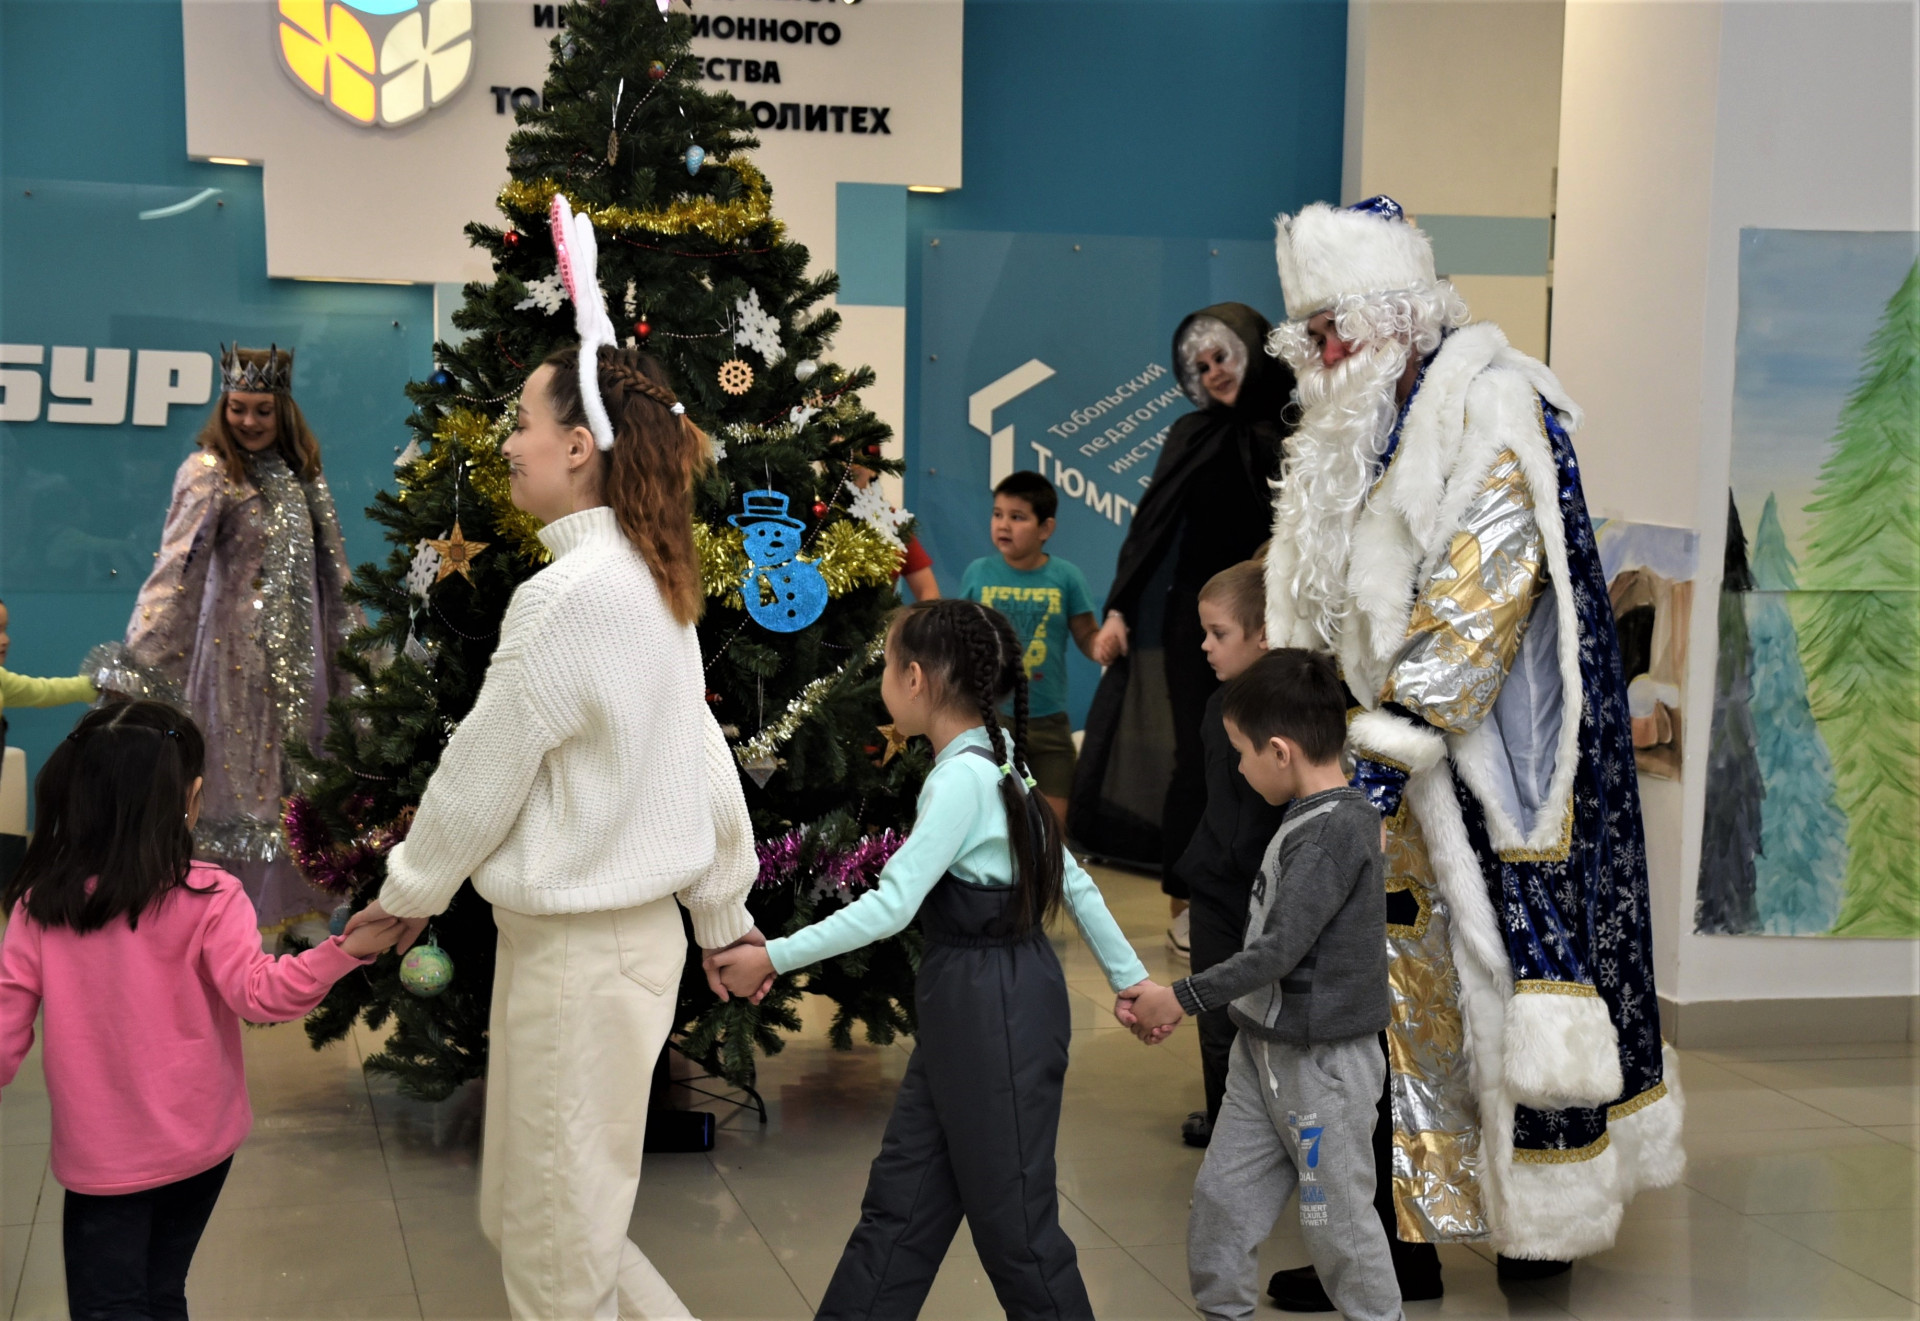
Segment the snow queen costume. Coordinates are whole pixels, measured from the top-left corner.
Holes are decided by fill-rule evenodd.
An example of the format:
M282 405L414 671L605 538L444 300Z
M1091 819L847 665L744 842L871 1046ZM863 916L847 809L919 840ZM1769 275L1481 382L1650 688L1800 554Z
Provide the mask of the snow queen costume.
M1303 415L1280 484L1268 570L1268 637L1274 644L1332 648L1359 709L1349 727L1355 779L1387 819L1388 940L1394 1013L1388 1036L1394 1138L1393 1180L1399 1235L1410 1242L1487 1237L1508 1257L1570 1260L1611 1246L1625 1205L1640 1189L1673 1184L1683 1171L1679 1083L1658 1031L1640 802L1615 628L1571 442L1581 415L1548 368L1511 348L1496 325L1471 325L1452 285L1435 277L1430 243L1389 198L1338 210L1319 203L1278 222L1277 257L1289 318L1271 344L1297 371ZM1323 312L1352 354L1328 368L1305 323ZM1414 360L1418 375L1403 405L1394 399Z
M209 754L194 856L219 863L242 878L263 927L279 926L332 906L329 898L306 884L286 853L280 828L281 800L297 787L297 770L285 752L291 741L317 745L325 729L325 703L352 682L333 662L358 614L343 598L349 572L332 496L319 472L318 451L290 395L292 351L248 351L222 350L222 396L200 438L200 448L179 467L154 567L137 599L123 643L97 647L87 667L99 688L183 704L203 727ZM277 439L260 453L244 449L225 427L226 395L236 392L273 393L277 403Z

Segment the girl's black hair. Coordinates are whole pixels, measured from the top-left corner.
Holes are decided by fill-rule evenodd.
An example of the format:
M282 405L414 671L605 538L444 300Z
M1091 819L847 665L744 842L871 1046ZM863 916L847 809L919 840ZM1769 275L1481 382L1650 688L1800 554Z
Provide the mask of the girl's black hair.
M1046 924L1062 906L1064 879L1062 827L1042 795L1023 787L1028 774L1029 686L1023 663L1023 649L1010 623L998 612L975 602L945 598L911 604L900 611L889 639L899 663L919 663L943 703L978 715L988 734L997 763L1013 770L1000 776L998 787L1006 814L1010 844L1015 866L1016 909L1015 934L1024 934ZM1012 696L1014 721L1011 755L1000 719L999 706Z
M80 934L95 930L124 915L133 927L147 907L175 888L187 888L193 841L186 819L190 786L204 771L204 741L190 718L165 703L144 700L118 703L88 711L51 754L36 781L35 830L22 860L0 895L8 911L22 901L30 918L46 927L67 927Z

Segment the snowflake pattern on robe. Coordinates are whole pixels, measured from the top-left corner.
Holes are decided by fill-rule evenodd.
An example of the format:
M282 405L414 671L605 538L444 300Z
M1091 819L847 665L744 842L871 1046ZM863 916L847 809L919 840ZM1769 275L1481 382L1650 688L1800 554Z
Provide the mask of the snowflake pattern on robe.
M733 338L735 344L751 348L759 354L770 369L784 359L785 351L780 342L780 324L778 319L762 308L757 290L750 289L745 298L735 299L736 327Z
M1506 861L1492 848L1481 807L1458 777L1456 787L1467 830L1502 925L1516 980L1588 981L1596 987L1618 1032L1624 1089L1614 1105L1636 1098L1663 1082L1659 1009L1654 995L1647 864L1629 718L1616 627L1573 448L1556 414L1542 402L1542 412L1559 479L1559 501L1578 627L1581 701L1569 855L1563 861ZM1518 1150L1581 1150L1606 1136L1609 1106L1544 1111L1517 1105L1513 1119L1513 1145ZM1562 916L1584 929L1566 930Z

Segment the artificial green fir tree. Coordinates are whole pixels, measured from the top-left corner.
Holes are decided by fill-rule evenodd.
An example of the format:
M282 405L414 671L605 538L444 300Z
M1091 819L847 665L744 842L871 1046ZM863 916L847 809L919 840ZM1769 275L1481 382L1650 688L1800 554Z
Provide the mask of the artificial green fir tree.
M1917 261L1891 299L1867 349L1859 382L1845 405L1808 512L1813 516L1802 586L1819 591L1799 624L1811 706L1834 759L1839 804L1849 820L1846 894L1833 935L1911 937L1920 932L1920 645L1920 370L1920 265Z
M362 904L378 892L385 852L403 833L450 733L475 700L511 592L546 560L532 519L511 506L500 444L525 377L574 334L547 219L556 190L596 223L599 280L620 336L660 356L692 418L713 438L717 464L696 490L696 537L708 599L700 630L711 706L736 745L763 865L748 907L769 937L826 914L872 880L908 817L927 759L882 735L878 658L901 553L902 516L846 483L852 466L898 471L880 452L889 429L859 403L870 372L838 368L823 357L840 319L821 303L836 281L806 275L807 255L773 215L770 186L750 161L745 107L703 90L684 9L663 16L652 0L569 4L539 108L521 111L499 202L505 225L470 224L468 236L493 258L494 281L469 285L454 321L467 338L437 347L433 379L410 387L414 441L397 465L397 489L369 509L394 546L385 564L360 567L353 590L371 617L348 659L365 691L332 705L325 752L311 763L316 787L288 804L288 840L311 878ZM468 885L429 930L455 964L452 987L433 999L409 993L393 956L342 982L307 1024L316 1045L341 1038L356 1019L396 1028L368 1067L395 1074L406 1092L434 1100L483 1073L494 942L490 909ZM856 1026L877 1043L911 1030L917 936L911 932L789 978L760 1007L710 996L691 949L681 997L680 1044L736 1083L751 1079L755 1050L776 1051L803 988L835 1001L835 1043L849 1044ZM819 618L791 632L772 589L784 570L825 587ZM745 539L770 516L785 516L804 567L748 560Z

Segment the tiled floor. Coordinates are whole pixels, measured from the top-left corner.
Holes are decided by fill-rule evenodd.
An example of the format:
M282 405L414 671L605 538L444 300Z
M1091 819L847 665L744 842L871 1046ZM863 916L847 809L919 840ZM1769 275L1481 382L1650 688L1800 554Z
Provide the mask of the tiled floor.
M1641 1197L1629 1210L1617 1245L1554 1282L1502 1291L1485 1252L1445 1247L1447 1298L1407 1308L1409 1317L1748 1318L1876 1318L1920 1316L1915 1240L1920 1200L1920 1062L1907 1044L1685 1053L1690 1165L1684 1186ZM475 1226L474 1107L429 1112L366 1080L358 1066L367 1041L315 1055L296 1026L247 1034L257 1130L240 1154L189 1281L197 1318L504 1318L497 1261ZM866 1170L907 1057L905 1046L832 1052L815 1013L809 1031L763 1068L770 1124L731 1116L712 1155L651 1158L632 1223L634 1237L705 1321L809 1317L855 1219ZM1063 942L1077 1027L1059 1151L1063 1215L1101 1318L1191 1318L1182 1242L1196 1153L1179 1145L1177 1122L1200 1101L1194 1033L1186 1026L1166 1045L1148 1051L1111 1021L1105 985L1078 941ZM0 1313L34 1320L65 1315L58 1226L61 1191L45 1173L48 1115L34 1060L1 1105L4 1277ZM1165 977L1164 902L1151 882L1103 873L1102 887L1156 976ZM963 1233L924 1313L940 1320L1001 1315ZM1264 1252L1263 1270L1304 1263L1305 1255L1286 1219Z

